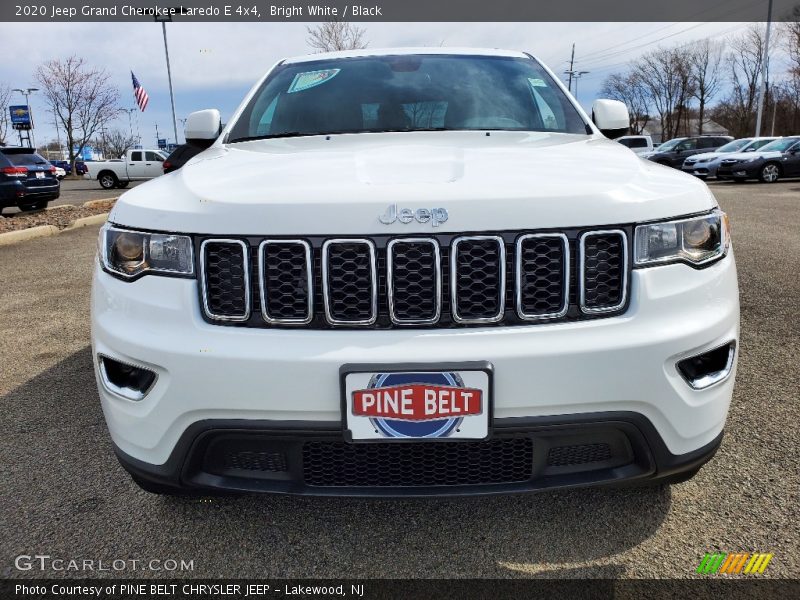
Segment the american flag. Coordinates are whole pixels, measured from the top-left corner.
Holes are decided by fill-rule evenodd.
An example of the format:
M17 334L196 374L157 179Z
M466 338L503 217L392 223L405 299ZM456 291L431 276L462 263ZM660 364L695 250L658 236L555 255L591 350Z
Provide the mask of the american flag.
M131 72L134 94L137 103L141 111L143 112L147 106L149 99L148 95L132 71Z

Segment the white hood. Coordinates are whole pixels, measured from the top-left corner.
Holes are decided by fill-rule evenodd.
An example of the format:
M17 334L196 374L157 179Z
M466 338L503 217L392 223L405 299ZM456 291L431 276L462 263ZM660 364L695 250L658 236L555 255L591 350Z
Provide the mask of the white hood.
M596 226L644 221L692 213L713 208L717 204L705 184L681 172L641 159L620 144L598 136L519 132L449 131L443 132L372 133L275 139L214 146L196 157L178 171L142 185L124 194L113 209L110 220L121 225L166 231L235 235L326 235L407 234L434 231L430 222L383 225L378 219L391 203L403 208L446 208L450 218L434 230L441 233Z

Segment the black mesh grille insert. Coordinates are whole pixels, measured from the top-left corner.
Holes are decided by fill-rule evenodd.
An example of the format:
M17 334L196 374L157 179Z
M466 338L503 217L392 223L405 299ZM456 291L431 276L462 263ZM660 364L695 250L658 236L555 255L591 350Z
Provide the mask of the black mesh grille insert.
M333 320L351 322L368 321L376 317L373 304L373 299L377 282L373 280L374 257L367 242L332 242L327 245L327 287L325 291L330 316Z
M502 256L504 245L497 239L484 239L466 238L459 240L454 248L454 272L450 276L454 278L455 296L455 311L460 319L466 320L489 319L497 318L502 312L504 293L502 278L506 267Z
M392 244L391 249L392 274L391 278L393 310L395 320L415 322L435 320L440 310L440 298L437 292L438 264L439 258L435 243L427 241L399 241Z
M519 276L519 311L522 316L529 317L557 314L565 310L569 299L565 297L565 279L566 275L565 262L567 243L566 238L547 236L522 238L518 246Z
M241 451L227 454L225 458L225 469L273 472L283 472L287 471L287 463L285 454L281 452L263 452Z
M551 448L548 453L547 466L569 466L609 460L612 458L612 452L609 444L605 443L574 445Z
M263 263L263 277L260 282L264 296L264 303L262 308L269 319L298 322L302 322L310 318L309 295L313 292L309 288L310 251L308 246L301 242L270 242L262 245L261 256Z
M203 247L205 298L207 314L213 318L232 319L245 319L249 312L247 278L249 274L245 267L245 246L237 242L225 241L210 241L205 243Z
M424 486L497 484L527 481L532 475L532 439L518 437L496 439L488 441L465 441L402 443L376 443L350 444L342 442L306 442L303 448L303 467L305 484L315 486L361 487Z
M584 238L584 254L582 258L584 271L583 281L584 289L584 299L583 304L585 309L604 309L617 306L622 303L624 290L623 283L625 272L625 255L624 238L622 234L614 232L587 234Z

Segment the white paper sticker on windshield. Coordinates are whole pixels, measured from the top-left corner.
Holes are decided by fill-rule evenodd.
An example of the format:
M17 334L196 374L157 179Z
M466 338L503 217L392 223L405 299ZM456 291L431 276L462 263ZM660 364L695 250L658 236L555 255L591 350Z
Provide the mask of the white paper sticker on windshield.
M535 78L528 78L529 83L533 87L547 87L547 85L545 81L541 79Z
M303 91L315 87L333 79L340 71L340 69L328 69L326 70L321 70L308 72L298 73L294 78L288 89L288 93L293 93Z

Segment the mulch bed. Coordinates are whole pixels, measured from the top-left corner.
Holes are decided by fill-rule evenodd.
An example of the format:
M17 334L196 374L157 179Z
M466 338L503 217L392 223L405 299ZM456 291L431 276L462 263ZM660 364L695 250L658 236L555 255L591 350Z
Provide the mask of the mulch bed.
M0 233L25 229L43 225L53 225L61 229L68 227L71 223L80 218L109 212L114 205L115 200L101 202L89 207L67 205L55 207L51 209L27 213L16 213L0 219Z

